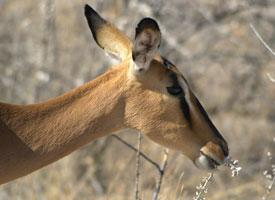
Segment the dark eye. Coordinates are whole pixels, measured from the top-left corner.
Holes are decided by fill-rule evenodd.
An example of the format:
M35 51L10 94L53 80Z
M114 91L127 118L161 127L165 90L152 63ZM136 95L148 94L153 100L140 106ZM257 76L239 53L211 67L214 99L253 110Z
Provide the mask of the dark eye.
M169 94L174 95L180 95L178 94L182 93L182 88L178 86L169 86L171 87L167 87L167 90Z

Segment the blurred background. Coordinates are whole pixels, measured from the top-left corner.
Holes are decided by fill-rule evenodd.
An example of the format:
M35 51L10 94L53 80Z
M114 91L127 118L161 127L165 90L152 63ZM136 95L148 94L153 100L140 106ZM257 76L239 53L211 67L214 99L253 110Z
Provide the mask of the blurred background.
M268 74L275 77L275 57L263 46L250 27L251 22L269 45L275 49L275 0L172 0L168 1L130 0L71 1L65 0L0 0L0 100L6 103L26 104L48 100L93 79L108 69L111 63L92 38L82 11L85 3L89 3L107 19L133 38L135 27L141 18L151 16L159 22L163 39L161 49L162 54L175 63L183 73L214 122L228 142L233 158L238 159L243 169L240 176L232 178L229 168L223 168L214 174L215 180L209 188L207 199L215 200L222 199L261 199L266 193L266 186L272 182L262 174L271 173L275 152L275 84L269 79ZM112 137L105 137L94 142L55 163L25 177L4 185L0 186L0 200L15 200L102 199L112 199L125 200L134 198L135 178L135 153ZM170 151L159 199L192 199L202 176L207 176L207 172L200 171L185 157L174 151ZM159 173L152 165L142 159L141 164L140 187L141 199L151 199ZM164 154L163 148L143 137L141 150L157 162L161 163ZM135 146L137 140L137 133L125 131L117 134ZM269 199L275 199L275 191L270 193Z

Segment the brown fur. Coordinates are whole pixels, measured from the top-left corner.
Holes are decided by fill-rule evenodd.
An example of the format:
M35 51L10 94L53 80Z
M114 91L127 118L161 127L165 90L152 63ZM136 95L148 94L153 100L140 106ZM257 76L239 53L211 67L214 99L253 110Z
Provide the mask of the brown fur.
M180 108L180 102L178 98L169 94L166 88L172 84L169 75L171 70L164 67L159 55L151 62L149 70L140 75L134 75L132 71L135 64L132 59L131 52L132 45L127 37L112 26L105 24L96 34L101 46L107 51L118 53L123 60L120 65L92 81L59 97L55 98L43 103L28 105L15 105L0 103L0 184L2 184L28 174L61 158L84 145L97 138L105 136L121 129L128 128L136 129L158 144L180 151L194 161L199 156L201 148L209 142L212 142L207 151L215 155L220 159L224 158L223 152L219 150L221 138L217 137L197 107L196 99L189 87L188 89L189 99L187 100L191 109L192 121L192 129L189 125ZM173 70L180 74L174 67Z
M126 70L125 66L120 67L108 72L95 80L61 96L44 103L29 105L15 105L0 103L0 184L29 173L62 157L92 140L124 127L123 120L123 113L124 101L123 92Z

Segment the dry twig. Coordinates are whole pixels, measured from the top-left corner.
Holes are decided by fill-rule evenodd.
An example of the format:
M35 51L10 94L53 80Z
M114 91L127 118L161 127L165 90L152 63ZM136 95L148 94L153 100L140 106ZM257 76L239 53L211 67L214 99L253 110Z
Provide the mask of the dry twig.
M140 199L139 194L139 187L140 171L140 156L141 140L141 134L139 131L138 136L137 148L136 157L136 175L135 190L135 200L139 200Z
M160 167L158 163L154 161L141 151L139 152L141 153L139 153L142 158L143 158L155 167L156 167L156 168L159 172L161 171ZM118 136L116 135L112 135L112 137L113 137L128 147L132 150L136 152L139 150L132 145L130 144L129 143Z
M267 187L265 196L261 199L265 200L268 200L269 197L273 187L275 184L275 176L274 176L271 182Z
M163 181L163 177L165 173L166 167L167 169L168 159L168 149L165 149L164 154L163 160L161 166L146 155L141 151L140 150L140 141L141 137L139 134L138 146L137 144L138 147L136 148L132 145L127 142L118 136L116 135L112 135L113 137L131 149L137 153L136 170L136 178L135 195L135 199L139 199L139 189L138 191L139 183L139 171L140 161L138 157L142 157L143 158L147 161L154 166L155 166L159 173L159 177L157 181L156 188L153 194L153 200L157 200L160 192L161 186Z
M275 78L272 77L270 73L266 73L267 76L271 82L275 83Z
M156 185L156 188L153 194L153 200L157 200L159 195L163 179L164 175L168 162L168 156L169 150L167 149L165 149L162 163L160 169L159 173L160 172L159 178Z
M182 183L183 181L184 172L182 172L179 178L176 191L176 200L180 200L182 196L184 187L184 184Z
M273 50L264 40L257 30L254 26L254 25L250 23L250 25L249 23L250 27L256 36L268 51L274 56L275 56L275 52ZM267 76L271 82L275 83L275 78L272 77L270 73L266 73Z
M275 184L275 164L271 161L273 161L273 157L271 153L272 152L267 152L267 155L268 159L271 163L271 169L269 170L265 170L263 174L268 182L269 182L267 186L266 185L266 190L264 196L263 195L262 200L268 200L272 190Z
M193 200L204 200L207 198L205 197L208 192L209 183L213 182L214 178L214 174L210 172L208 176L203 178L201 182L196 188L196 192L194 198L193 196Z
M272 49L264 40L257 30L251 22L250 25L249 23L250 27L255 34L256 36L265 47L274 57L275 55L275 53Z

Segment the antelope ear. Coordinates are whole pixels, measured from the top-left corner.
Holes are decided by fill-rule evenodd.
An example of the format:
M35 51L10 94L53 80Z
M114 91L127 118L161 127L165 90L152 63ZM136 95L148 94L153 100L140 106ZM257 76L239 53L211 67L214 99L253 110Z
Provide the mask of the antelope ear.
M135 65L134 69L139 72L146 71L149 69L150 65L151 62L154 57L159 54L158 49L160 45L161 39L161 33L159 27L157 23L154 19L148 18L143 18L138 24L136 28L135 39L134 45L132 50L132 54L133 60L134 61L136 65Z
M96 43L108 53L111 54L120 59L123 60L130 56L131 54L132 44L129 38L123 33L114 26L101 17L93 8L86 4L85 7L85 14L87 21Z

